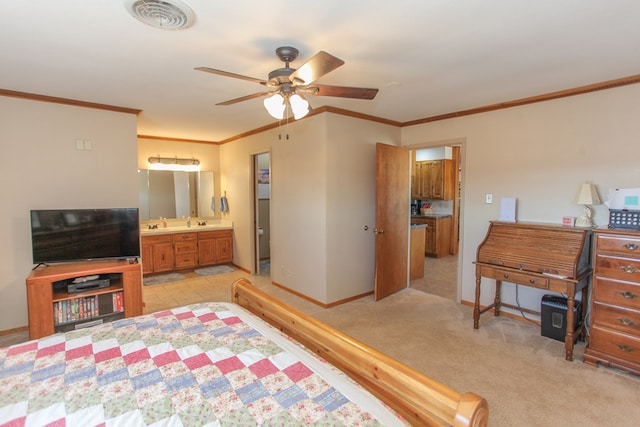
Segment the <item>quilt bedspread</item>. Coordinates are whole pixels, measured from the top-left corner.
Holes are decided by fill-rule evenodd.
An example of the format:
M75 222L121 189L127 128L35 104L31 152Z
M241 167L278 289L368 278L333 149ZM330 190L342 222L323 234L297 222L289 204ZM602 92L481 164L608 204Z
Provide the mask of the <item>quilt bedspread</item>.
M399 417L343 374L240 307L225 303L204 303L121 320L95 327L55 335L38 340L0 349L0 426L150 425L202 426L277 425L351 426L406 425Z

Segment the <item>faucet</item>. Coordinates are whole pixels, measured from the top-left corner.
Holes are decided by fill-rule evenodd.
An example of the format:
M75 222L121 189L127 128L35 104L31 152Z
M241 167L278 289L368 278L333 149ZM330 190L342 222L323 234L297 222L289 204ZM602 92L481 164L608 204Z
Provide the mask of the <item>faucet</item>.
M197 224L199 226L205 226L207 225L206 220L202 221L203 222L198 221Z

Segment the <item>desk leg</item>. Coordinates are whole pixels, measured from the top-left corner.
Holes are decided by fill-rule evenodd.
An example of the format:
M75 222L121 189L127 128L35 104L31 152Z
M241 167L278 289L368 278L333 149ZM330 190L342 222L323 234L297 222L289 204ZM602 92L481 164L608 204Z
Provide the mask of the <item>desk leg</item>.
M501 287L502 281L500 280L496 280L495 291L494 306L494 316L497 317L500 315L501 295Z
M567 293L567 319L566 324L565 347L565 351L566 355L565 358L568 362L573 360L574 336L574 317L575 295L575 289L568 289L570 292Z
M473 317L474 321L474 329L478 329L479 327L480 305L480 294L481 276L476 274L475 302L474 305Z

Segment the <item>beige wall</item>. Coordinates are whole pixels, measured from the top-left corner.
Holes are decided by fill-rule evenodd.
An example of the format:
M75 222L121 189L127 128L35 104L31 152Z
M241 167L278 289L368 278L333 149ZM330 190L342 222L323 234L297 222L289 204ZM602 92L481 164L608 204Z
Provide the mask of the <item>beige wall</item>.
M251 177L251 159L254 154L269 151L271 155L271 273L273 281L323 303L328 303L371 291L373 287L373 269L374 265L373 232L375 189L375 142L399 144L399 128L333 114L323 114L289 124L288 128L275 129L221 146L222 187L228 190L230 209L229 218L234 221L235 243L234 262L251 271L254 251L253 240ZM368 233L362 229L366 224L369 228Z
M485 235L489 221L499 218L500 197L518 197L518 221L560 223L563 216L579 216L583 209L572 202L580 184L588 180L595 184L601 197L606 199L609 190L617 188L640 187L640 169L638 165L640 146L637 141L640 130L640 84L615 89L421 125L402 128L402 141L404 146L432 144L445 140L463 141L463 158L461 276L462 300L474 301L475 274L473 263L477 247ZM521 286L519 301L525 307L539 310L542 292ZM597 225L607 225L609 211L602 205L596 207L594 220ZM515 305L515 286L503 286L503 301ZM483 283L483 304L488 303L493 289L493 282L486 279ZM485 193L493 193L494 204L484 204Z
M500 197L518 197L518 220L559 223L562 215L580 216L581 208L571 203L580 183L591 179L604 198L610 188L640 187L639 146L635 141L640 133L640 84L573 97L400 129L327 113L220 146L182 142L136 139L136 119L134 115L0 97L0 153L3 159L1 194L3 203L0 280L0 331L27 325L27 313L24 281L32 267L28 210L38 208L138 206L136 171L150 155L198 157L205 168L215 171L216 197L227 191L231 211L222 217L234 222L234 263L252 272L255 250L253 235L252 155L270 151L272 164L271 271L273 280L326 304L370 289L373 266L373 236L362 231L364 224L372 228L375 189L374 148L376 142L416 147L453 142L462 144L463 182L462 194L461 297L468 302L473 300L475 250L485 234L488 221L498 217ZM527 308L539 309L540 291L522 289L519 300ZM76 151L76 139L90 139L94 149L90 151ZM596 206L595 223L607 223L607 208ZM513 287L505 286L504 300L515 303ZM489 281L483 286L484 304L493 286ZM485 205L484 193L493 193L495 204Z
M33 266L32 262L29 209L138 207L136 160L137 156L135 115L4 97L0 97L0 156L2 160L0 194L2 206L0 213L0 300L0 331L27 326L27 312L25 280ZM76 139L91 140L92 151L76 151Z
M400 145L400 131L397 127L333 114L327 114L327 163L326 167L327 197L325 209L326 213L326 224L327 278L326 283L327 293L325 302L330 303L373 291L375 264L375 239L373 231L375 224L376 143L383 143L391 145ZM407 194L407 217L409 213L409 198Z

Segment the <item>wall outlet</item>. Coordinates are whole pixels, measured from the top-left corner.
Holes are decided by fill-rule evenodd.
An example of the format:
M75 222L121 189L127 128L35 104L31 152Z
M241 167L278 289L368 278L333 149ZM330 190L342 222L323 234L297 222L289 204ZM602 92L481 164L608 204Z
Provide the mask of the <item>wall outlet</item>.
M492 204L493 200L492 194L491 193L487 193L485 196L485 203L488 204Z

